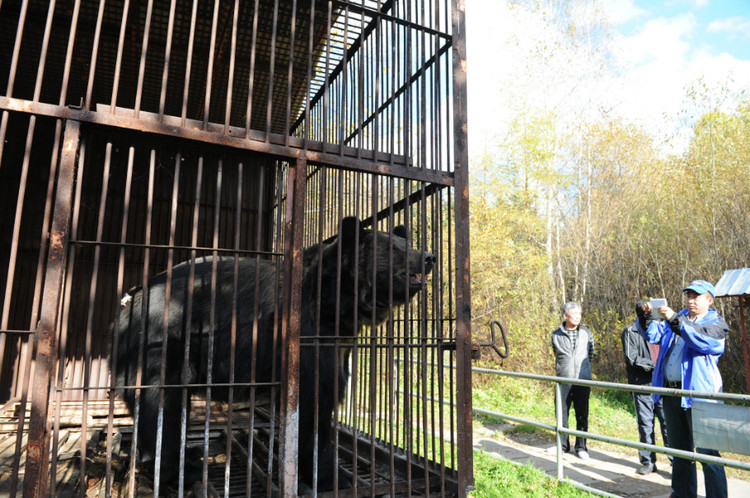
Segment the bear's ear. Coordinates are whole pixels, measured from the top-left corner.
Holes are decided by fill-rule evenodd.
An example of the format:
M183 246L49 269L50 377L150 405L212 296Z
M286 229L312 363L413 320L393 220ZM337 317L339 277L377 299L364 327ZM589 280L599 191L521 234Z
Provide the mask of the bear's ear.
M351 248L355 247L358 232L361 230L359 218L355 217L347 217L342 220L339 236L341 241L342 247L347 248Z
M408 234L405 226L403 225L398 225L400 226L396 226L393 230L393 234L402 238L407 239L408 239Z

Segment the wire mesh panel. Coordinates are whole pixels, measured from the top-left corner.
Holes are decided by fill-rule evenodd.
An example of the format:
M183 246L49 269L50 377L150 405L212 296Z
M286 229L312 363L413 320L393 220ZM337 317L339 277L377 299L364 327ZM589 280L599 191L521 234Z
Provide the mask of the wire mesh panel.
M0 3L0 264L0 429L11 436L0 449L0 493L14 495L203 495L465 495L471 484L470 316L462 4L448 1L188 0L157 2L6 0Z

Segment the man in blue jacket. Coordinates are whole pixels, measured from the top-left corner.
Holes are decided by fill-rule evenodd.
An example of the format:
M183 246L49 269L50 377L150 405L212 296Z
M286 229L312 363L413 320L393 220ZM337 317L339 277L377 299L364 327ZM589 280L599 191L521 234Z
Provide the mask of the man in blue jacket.
M653 321L646 332L650 342L661 344L652 379L652 386L698 391L721 392L723 384L717 363L725 348L725 339L729 330L727 324L712 306L715 295L715 287L705 280L695 280L682 290L686 297L687 307L677 313L666 305L658 308L659 314L667 320ZM663 404L669 435L668 447L720 457L719 451L699 448L695 449L692 436L691 397L665 396ZM693 461L675 457L673 463L671 498L697 497L696 467ZM702 463L706 487L706 495L713 498L727 497L727 483L723 465ZM660 395L654 394L654 400L658 401Z

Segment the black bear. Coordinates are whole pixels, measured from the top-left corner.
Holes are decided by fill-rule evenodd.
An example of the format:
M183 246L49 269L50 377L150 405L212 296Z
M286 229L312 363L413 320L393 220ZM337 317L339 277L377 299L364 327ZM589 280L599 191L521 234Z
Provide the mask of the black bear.
M409 248L405 227L401 226L388 233L364 229L356 217L343 219L338 236L304 250L300 331L301 343L300 354L298 483L301 489L311 488L313 481L315 398L316 369L319 388L317 411L318 419L318 491L329 491L334 488L335 458L331 440L333 412L336 404L342 402L349 374L346 360L336 359L336 348L324 346L334 342L334 336L354 336L365 326L375 326L387 320L392 306L404 304L426 285L425 278L436 262L433 254ZM210 383L229 383L234 291L235 257L199 258L174 266L172 274L165 356L165 385L183 385L183 367L187 373L187 384L207 384L210 364ZM282 276L281 266L273 261L240 257L236 312L235 383L251 383L251 370L255 368L256 382L271 382L275 354L277 366L281 347L277 342ZM159 386L163 359L166 273L160 273L148 281L148 313L143 318L143 289L134 289L123 298L118 318L117 385L136 386L140 351L142 346L142 374L139 385ZM166 485L174 484L178 476L182 403L182 388L164 388L164 398L160 482ZM142 388L139 405L138 444L143 470L154 469L160 389ZM200 462L188 456L185 466L185 489L201 480ZM132 413L136 410L135 389L123 389L123 396ZM212 362L208 362L210 316L214 318ZM317 335L323 347L318 348L318 365L314 350L305 339ZM338 471L339 489L351 488L351 482L344 472ZM227 388L213 387L211 399L227 399ZM234 400L248 399L250 390L234 388ZM212 296L214 265L216 292ZM187 299L192 281L192 303ZM333 392L337 375L339 391ZM253 335L257 338L253 355Z

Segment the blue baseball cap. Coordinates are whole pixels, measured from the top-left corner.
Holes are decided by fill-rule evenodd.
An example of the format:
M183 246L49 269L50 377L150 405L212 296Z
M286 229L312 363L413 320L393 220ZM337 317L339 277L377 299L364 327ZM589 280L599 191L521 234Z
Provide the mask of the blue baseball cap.
M683 293L688 290L692 290L699 294L711 293L712 298L715 298L715 289L714 285L707 281L703 280L695 280L691 281L689 285L683 289Z

